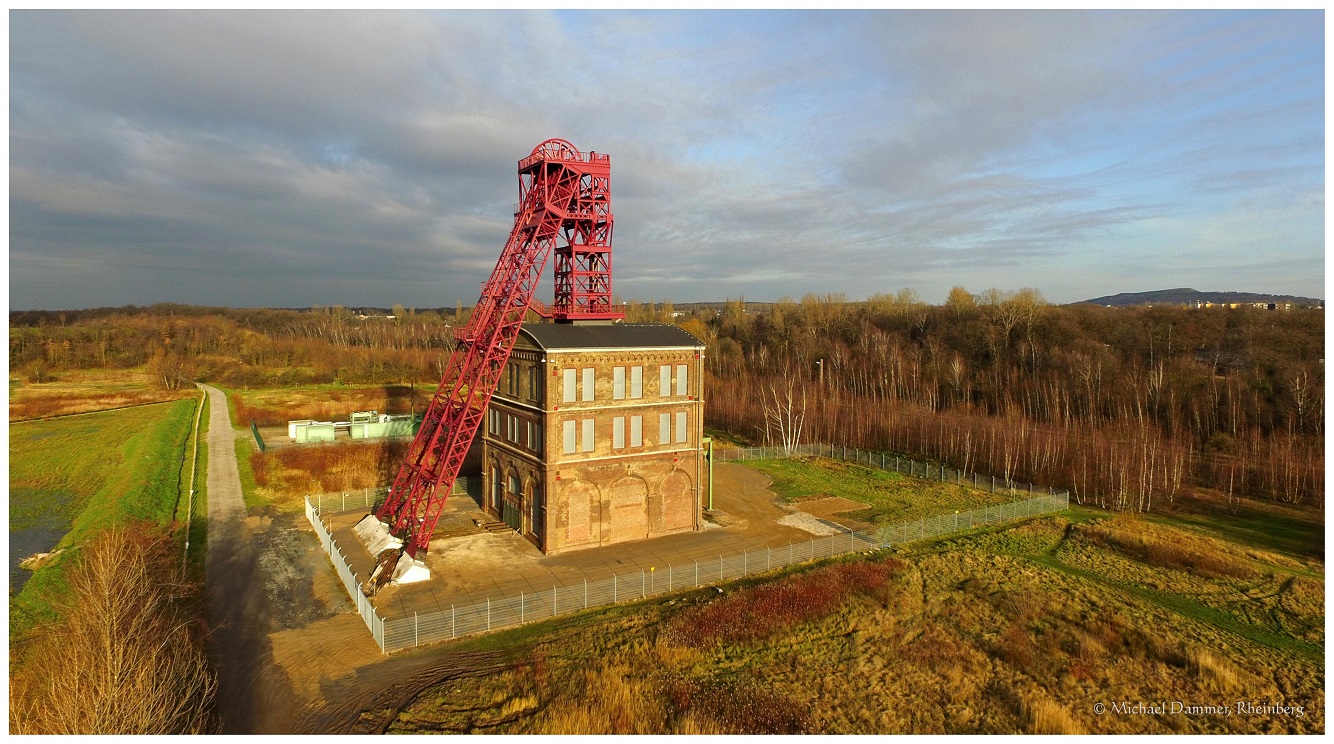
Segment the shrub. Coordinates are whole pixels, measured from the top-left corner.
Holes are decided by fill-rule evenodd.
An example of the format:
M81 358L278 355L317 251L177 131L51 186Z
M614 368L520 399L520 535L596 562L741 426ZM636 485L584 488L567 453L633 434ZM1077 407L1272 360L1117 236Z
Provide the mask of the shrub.
M192 613L191 601L198 589L185 581L177 551L168 538L154 535L140 525L107 529L89 541L69 578L70 591L62 608L63 625L32 642L26 661L14 674L11 692L11 731L17 733L62 734L192 734L216 731L211 707L217 685L203 651L203 629Z
M768 637L787 627L826 616L841 607L849 595L868 594L885 586L887 582L903 565L897 559L880 562L859 562L838 564L776 582L748 589L698 608L682 612L667 623L662 636L670 642L691 647L702 648L716 643L751 642Z

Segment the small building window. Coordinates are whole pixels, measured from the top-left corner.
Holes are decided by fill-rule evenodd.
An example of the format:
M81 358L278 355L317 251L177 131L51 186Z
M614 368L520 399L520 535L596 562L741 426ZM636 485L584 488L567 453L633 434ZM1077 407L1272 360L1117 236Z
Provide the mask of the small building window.
M582 421L582 451L586 452L590 452L594 451L595 443L594 437L595 431L594 419L589 418Z
M613 438L612 445L613 449L623 449L625 446L625 417L613 417Z
M672 369L671 365L660 365L660 397L670 397L672 394Z
M563 389L562 402L567 403L572 403L576 401L576 370L572 368L563 369Z
M613 372L613 399L618 400L624 399L626 395L626 380L625 367L614 367Z
M671 413L660 413L659 420L659 444L666 444L671 442Z
M675 441L678 443L685 443L687 440L687 412L681 411L676 413L676 436Z
M643 397L643 366L635 366L630 368L631 374L630 398L638 399Z
M676 385L676 396L686 396L687 394L688 365L681 364L676 367L677 374Z
M595 391L595 370L592 368L586 368L582 370L582 400L586 402L594 401Z
M643 418L640 414L631 417L630 421L631 425L630 438L630 447L643 447L642 431L643 427Z
M573 454L576 450L576 422L572 420L568 420L563 422L562 432L563 444L562 450L564 454Z

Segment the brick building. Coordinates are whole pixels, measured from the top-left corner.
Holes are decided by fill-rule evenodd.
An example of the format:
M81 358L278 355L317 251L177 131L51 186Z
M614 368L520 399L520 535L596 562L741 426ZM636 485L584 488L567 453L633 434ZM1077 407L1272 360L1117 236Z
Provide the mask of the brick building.
M484 431L482 450L484 508L549 554L700 529L702 517L701 485L707 474L703 451L702 344L687 332L666 324L525 323L491 402Z

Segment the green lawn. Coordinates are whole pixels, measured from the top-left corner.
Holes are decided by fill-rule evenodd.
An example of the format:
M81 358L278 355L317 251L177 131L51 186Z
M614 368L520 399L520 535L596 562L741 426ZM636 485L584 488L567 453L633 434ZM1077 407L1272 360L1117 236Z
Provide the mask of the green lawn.
M822 497L839 497L866 504L866 510L844 513L849 518L875 524L888 524L970 509L989 504L1000 504L1024 498L1026 494L993 493L969 487L909 476L899 473L821 457L748 461L739 464L762 471L773 479L772 491L789 501Z
M140 520L164 526L172 524L188 468L182 473L182 460L194 420L196 400L188 400L18 424L10 427L10 532L37 529L67 532L56 547L77 547L94 532L128 520ZM11 600L11 635L39 619L52 617L49 600L61 592L63 559L35 572L21 592Z

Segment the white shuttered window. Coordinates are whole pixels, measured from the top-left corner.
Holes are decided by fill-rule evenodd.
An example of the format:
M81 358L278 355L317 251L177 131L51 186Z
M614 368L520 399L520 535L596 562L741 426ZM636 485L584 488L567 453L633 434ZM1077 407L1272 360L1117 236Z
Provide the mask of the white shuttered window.
M659 444L668 444L671 440L671 413L661 413L659 417Z
M562 451L566 454L573 454L576 450L576 422L572 420L563 422L563 444Z
M613 449L621 449L625 447L625 417L613 417L613 440L612 445Z
M613 398L616 400L621 400L625 398L626 390L625 391L626 376L624 367L614 367L613 372Z
M687 396L688 365L681 364L676 367L677 374L676 385L676 396Z
M592 368L586 368L582 370L582 400L588 402L594 400L595 382L595 370Z
M675 441L678 443L683 443L687 441L687 412L682 411L676 413L676 436Z

